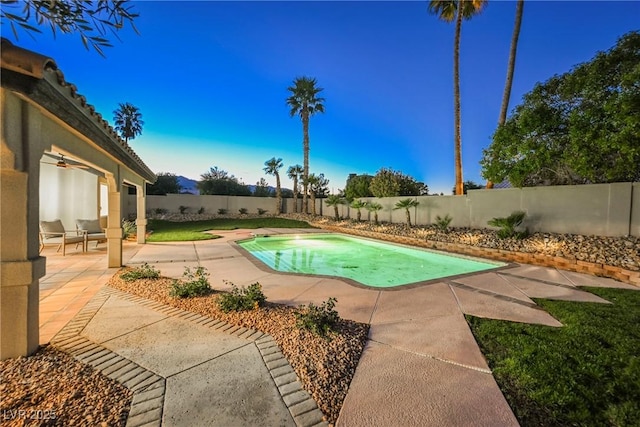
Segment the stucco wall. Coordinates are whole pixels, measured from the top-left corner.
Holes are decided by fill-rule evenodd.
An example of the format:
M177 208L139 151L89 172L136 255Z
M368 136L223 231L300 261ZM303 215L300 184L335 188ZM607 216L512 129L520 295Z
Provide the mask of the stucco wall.
M410 210L412 223L421 224L433 224L439 214L443 217L448 214L453 218L450 226L459 227L488 228L487 221L495 217L504 217L515 211L521 210L527 213L524 225L531 231L610 236L640 235L640 183L615 183L590 185L568 186L538 187L518 189L470 190L467 196L421 196L416 198L420 203L418 207ZM366 201L374 200L384 206L379 213L379 220L388 222L401 223L406 221L404 210L393 210L395 203L407 197L391 197L387 198L362 198ZM342 205L339 209L341 217L356 218L356 210ZM325 216L334 216L334 208L325 206L323 212ZM370 219L369 212L362 210L362 220Z
M635 236L640 236L640 183L634 183L632 187L632 200L630 226L630 235Z
M97 219L99 215L99 204L98 177L81 169L63 169L42 162L40 170L40 219L47 221L61 219L67 230L75 230L75 219ZM50 161L46 156L44 161Z
M517 210L526 211L525 225L531 231L610 236L640 235L640 183L615 183L573 186L538 187L518 189L472 190L465 196L421 196L416 198L420 203L418 207L410 210L412 223L421 224L433 224L438 216L450 215L453 219L450 226L459 227L488 228L487 221L495 217L504 217ZM219 208L227 209L230 214L238 213L239 208L247 208L250 213L257 213L257 207L274 213L275 198L180 195L173 194L165 196L147 196L147 210L162 208L174 213L179 212L179 206L188 206L190 212L196 212L202 206L207 213L216 213ZM378 214L380 221L402 223L406 221L405 210L394 210L395 203L407 197L390 197L386 198L363 198L364 201L375 201L384 207ZM330 217L334 217L334 208L327 206L324 200L316 200L316 213ZM356 218L356 210L343 205L339 209L339 216L346 218ZM135 196L128 196L128 214L135 213ZM284 199L284 212L293 212L293 199ZM362 208L362 220L371 220L374 216Z
M184 206L188 208L186 212L191 213L197 213L200 208L204 208L204 212L210 214L217 214L219 209L226 209L229 214L237 214L241 208L247 209L248 213L255 214L258 212L258 208L268 211L267 213L274 214L276 206L276 198L267 197L233 196L206 195L176 194L170 194L163 196L147 195L146 210L153 211L156 209L165 209L170 213L180 213L180 206ZM136 213L136 197L129 194L126 208L129 215ZM283 199L283 212L293 212L293 199Z

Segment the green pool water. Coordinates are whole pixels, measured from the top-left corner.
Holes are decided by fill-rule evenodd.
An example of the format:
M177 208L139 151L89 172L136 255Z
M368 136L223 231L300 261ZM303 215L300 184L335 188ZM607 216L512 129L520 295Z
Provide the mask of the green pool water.
M310 235L256 237L252 239L238 242L238 244L256 258L274 270L285 272L336 276L350 279L371 287L390 287L492 269L506 265L498 262L487 262L466 257L448 255L444 253L402 246L335 234L316 234Z

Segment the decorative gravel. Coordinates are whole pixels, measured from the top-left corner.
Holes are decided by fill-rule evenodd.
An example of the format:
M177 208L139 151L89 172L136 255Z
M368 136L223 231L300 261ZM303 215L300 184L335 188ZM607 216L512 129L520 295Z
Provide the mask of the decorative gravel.
M0 424L4 426L124 426L129 412L132 394L127 388L101 374L91 367L76 360L71 356L48 345L41 348L32 356L5 360L0 362Z
M236 325L261 331L272 336L295 371L305 389L312 395L329 423L335 423L367 339L369 325L341 319L334 332L327 338L320 337L308 331L297 329L295 314L298 308L266 302L264 307L247 311L224 313L218 308L217 303L220 293L216 292L202 297L180 299L169 296L172 278L144 279L128 282L115 275L108 284L114 288L185 310L214 318Z

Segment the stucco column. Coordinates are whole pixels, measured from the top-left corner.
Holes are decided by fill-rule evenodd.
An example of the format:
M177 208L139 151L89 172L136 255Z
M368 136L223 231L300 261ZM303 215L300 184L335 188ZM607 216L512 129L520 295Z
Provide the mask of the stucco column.
M121 194L122 193L110 190L108 196L108 224L106 232L107 241L108 263L109 268L122 266L122 239L123 231L121 225Z
M39 147L39 136L40 122L36 119L29 122L29 106L3 90L0 95L2 131L0 145L0 192L2 199L0 206L0 360L31 354L37 349L39 342L39 278L45 275L45 258L38 255L39 167L39 158L43 150Z
M147 223L146 214L146 186L144 183L140 186L136 186L137 216L136 222L137 230L137 244L144 244L146 241L146 227Z
M27 189L28 174L3 169L0 178L0 191L3 200L1 208L0 225L1 259L0 280L0 360L31 354L37 349L39 342L39 278L45 275L45 258L37 256L37 252L30 257L27 250L28 240L38 240L37 230L29 232L26 211L31 197ZM36 192L35 199L39 198Z

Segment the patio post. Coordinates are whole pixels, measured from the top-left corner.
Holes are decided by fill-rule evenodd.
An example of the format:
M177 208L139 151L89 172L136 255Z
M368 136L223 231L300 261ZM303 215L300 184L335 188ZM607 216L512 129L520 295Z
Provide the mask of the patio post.
M39 160L42 153L40 134L40 122L32 113L28 104L2 89L0 93L0 111L2 111L0 149L0 192L2 196L0 213L0 360L29 355L39 347L39 279L45 275L45 258L39 256L38 218L39 204Z
M107 239L108 268L122 267L122 240L123 232L121 224L122 211L121 208L121 191L116 191L121 188L122 184L119 177L117 178L112 174L107 173L106 175L108 186L108 215L106 235Z
M146 241L146 227L147 223L146 214L146 185L143 181L142 185L136 186L137 215L136 223L137 231L137 244L144 244Z

